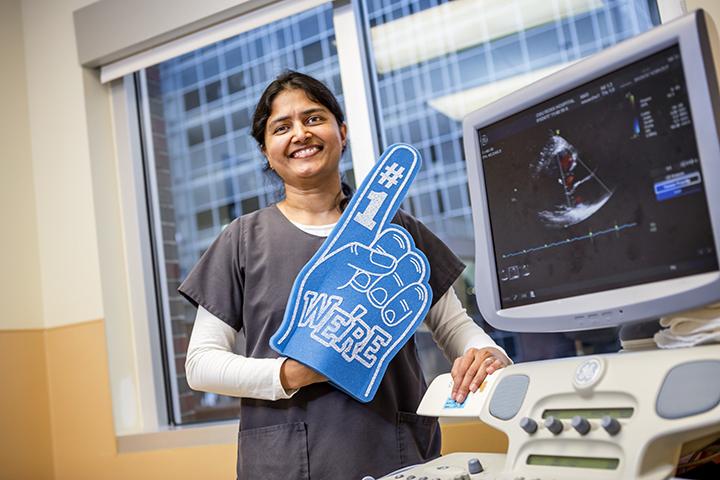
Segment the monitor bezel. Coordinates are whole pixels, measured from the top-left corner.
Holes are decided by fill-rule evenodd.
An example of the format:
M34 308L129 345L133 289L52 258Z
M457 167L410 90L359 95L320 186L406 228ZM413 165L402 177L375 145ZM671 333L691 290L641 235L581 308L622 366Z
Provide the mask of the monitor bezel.
M502 309L483 172L480 167L481 157L478 130L674 45L679 46L703 176L715 246L715 256L720 252L720 142L718 138L718 88L707 28L711 21L701 9L609 48L536 82L466 116L463 122L463 133L474 224L476 261L475 272L477 304L483 317L496 328L509 331L530 332L574 331L617 326L633 321L657 317L697 307L720 300L720 270L710 272Z

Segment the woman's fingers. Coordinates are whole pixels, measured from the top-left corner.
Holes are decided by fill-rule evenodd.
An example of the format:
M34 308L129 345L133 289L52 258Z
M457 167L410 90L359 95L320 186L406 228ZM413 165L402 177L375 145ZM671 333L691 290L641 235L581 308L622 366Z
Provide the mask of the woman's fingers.
M282 387L286 390L292 390L315 383L327 381L325 377L314 370L295 360L287 358L281 366L280 377Z
M488 366L486 370L487 371L487 375L489 375L500 369L505 367L507 365L506 364L503 360L495 358Z
M451 370L451 374L453 381L451 396L457 403L462 403L470 392L475 392L480 386L487 376L504 367L506 362L503 359L496 357L494 352L490 349L480 349L470 348L463 356L456 359Z
M455 399L458 403L462 403L470 392L475 392L486 376L485 365L485 356L476 354L471 356L472 361L461 377L461 382L458 388Z

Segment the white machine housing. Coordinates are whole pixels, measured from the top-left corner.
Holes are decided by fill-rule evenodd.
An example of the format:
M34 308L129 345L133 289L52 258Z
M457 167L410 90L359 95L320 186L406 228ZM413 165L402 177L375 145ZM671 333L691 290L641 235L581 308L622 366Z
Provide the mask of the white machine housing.
M497 371L486 387L468 398L460 410L450 398L452 380L446 373L433 381L418 410L420 415L457 417L463 412L469 418L475 418L505 433L509 440L508 454L459 453L447 455L426 464L395 472L383 478L405 480L413 479L506 480L524 479L587 480L650 480L670 478L674 474L683 444L720 437L720 344L689 349L621 353L516 364ZM483 470L472 474L467 462L477 458ZM562 428L555 434L548 417L554 417ZM535 431L529 427L534 421Z

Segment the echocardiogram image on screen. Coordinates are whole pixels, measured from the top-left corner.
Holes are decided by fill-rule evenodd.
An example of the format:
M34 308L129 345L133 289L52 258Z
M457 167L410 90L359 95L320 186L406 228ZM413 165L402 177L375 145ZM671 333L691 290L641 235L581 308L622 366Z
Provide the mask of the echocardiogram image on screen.
M478 130L502 307L505 308L695 274L718 269L698 152L678 46L670 47L534 107Z

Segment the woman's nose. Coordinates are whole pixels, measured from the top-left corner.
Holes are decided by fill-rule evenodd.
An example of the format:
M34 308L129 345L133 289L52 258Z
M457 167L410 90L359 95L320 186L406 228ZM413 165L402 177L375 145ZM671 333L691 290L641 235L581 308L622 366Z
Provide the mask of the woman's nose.
M304 124L300 123L293 126L293 136L292 141L302 143L306 141L311 135L311 134Z

